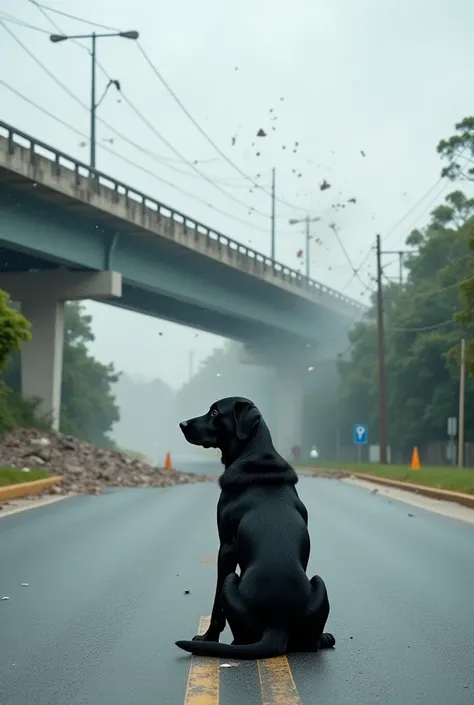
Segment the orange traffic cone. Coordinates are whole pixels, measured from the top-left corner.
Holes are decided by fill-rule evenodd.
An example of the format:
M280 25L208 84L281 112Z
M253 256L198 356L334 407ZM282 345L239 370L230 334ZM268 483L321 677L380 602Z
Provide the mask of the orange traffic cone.
M411 464L410 466L412 471L417 471L421 469L420 459L419 457L418 448L414 446L412 454Z
M165 464L165 469L168 470L173 470L173 467L171 459L170 452L168 452L166 453Z

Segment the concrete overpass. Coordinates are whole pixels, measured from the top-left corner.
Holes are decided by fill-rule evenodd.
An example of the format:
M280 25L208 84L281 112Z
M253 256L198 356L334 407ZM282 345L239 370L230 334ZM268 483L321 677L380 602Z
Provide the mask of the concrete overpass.
M24 395L42 397L45 411L51 413L53 425L58 427L62 354L63 305L66 300L84 298L107 300L110 304L208 331L245 343L251 361L277 367L286 408L298 405L302 369L342 348L352 322L364 314L364 305L299 273L96 170L0 121L0 272L0 286L19 302L32 324L33 339L22 353L22 382ZM290 436L295 442L297 417L294 428L287 429L279 445L287 447ZM288 426L288 415L280 424Z

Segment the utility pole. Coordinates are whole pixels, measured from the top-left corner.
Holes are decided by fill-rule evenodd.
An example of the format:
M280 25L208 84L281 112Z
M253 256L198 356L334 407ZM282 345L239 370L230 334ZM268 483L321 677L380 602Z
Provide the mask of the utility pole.
M310 219L308 214L305 219L306 223L306 251L305 255L306 265L306 276L308 280L310 277L310 243Z
M387 421L386 398L385 362L384 339L383 302L381 251L381 240L380 235L376 235L377 282L377 322L378 344L378 377L379 387L378 391L379 401L379 437L380 459L381 464L387 464Z
M403 283L403 270L404 258L405 254L409 253L409 250L403 250L405 251L398 250L400 251L385 251L381 252L381 255L398 255L399 263L399 284L402 285Z
M274 166L272 169L272 191L271 222L271 258L274 263L275 260L275 187L276 171Z
M92 62L91 85L91 97L90 120L91 118L90 127L90 167L95 170L96 164L96 107L97 109L96 100L96 34L94 31L91 36L92 40L91 57Z
M97 103L96 98L96 41L98 38L119 37L136 40L140 37L138 31L132 30L120 32L98 33L78 35L51 34L49 38L52 43L58 43L69 40L91 39L92 43L91 52L92 67L91 82L90 130L90 166L93 171L96 166L96 111L98 106L112 84L120 91L120 85L118 81L110 79L108 84L101 99Z
M310 265L311 251L310 244L311 239L310 230L310 223L316 222L320 220L320 217L310 218L309 214L303 219L291 219L288 221L290 225L293 225L301 223L305 223L305 264L306 276L309 280L310 276Z
M459 409L458 432L458 466L459 468L463 467L464 461L464 422L465 400L465 340L464 337L461 341L460 379L459 394Z

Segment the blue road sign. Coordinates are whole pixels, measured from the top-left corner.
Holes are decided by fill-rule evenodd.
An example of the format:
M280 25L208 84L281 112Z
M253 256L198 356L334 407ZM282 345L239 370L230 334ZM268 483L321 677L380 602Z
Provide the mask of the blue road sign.
M353 431L353 440L354 444L358 445L367 444L368 442L368 424L354 424Z

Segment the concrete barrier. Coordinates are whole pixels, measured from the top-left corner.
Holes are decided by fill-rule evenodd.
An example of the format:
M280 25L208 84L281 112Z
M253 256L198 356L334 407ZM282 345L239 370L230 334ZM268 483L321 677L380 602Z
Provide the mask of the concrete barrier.
M53 485L61 483L63 480L63 476L53 476L29 482L21 483L0 487L0 501L12 499L16 499L35 494Z

